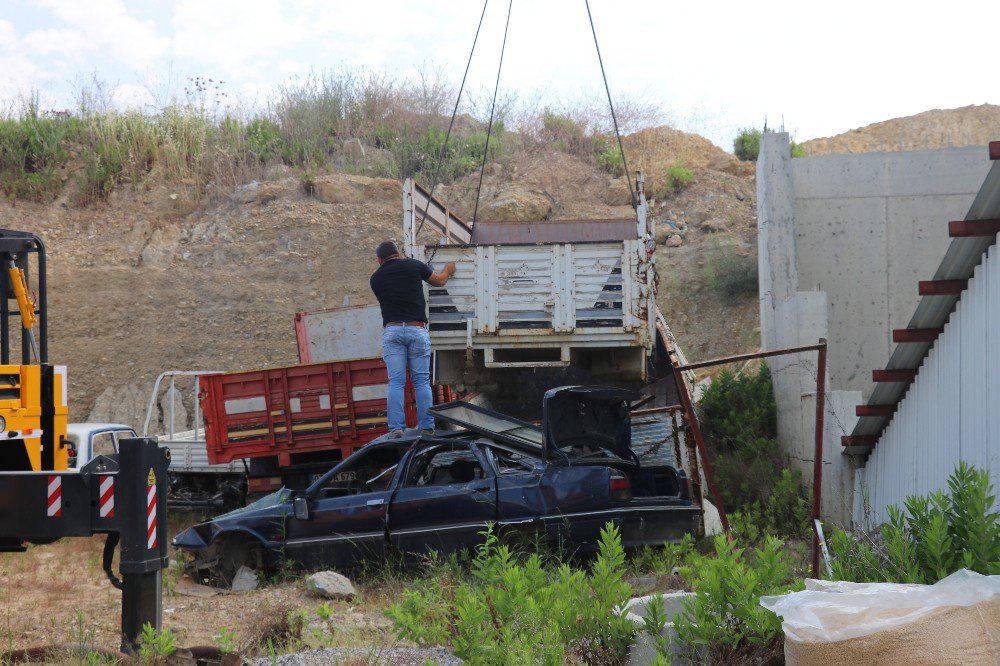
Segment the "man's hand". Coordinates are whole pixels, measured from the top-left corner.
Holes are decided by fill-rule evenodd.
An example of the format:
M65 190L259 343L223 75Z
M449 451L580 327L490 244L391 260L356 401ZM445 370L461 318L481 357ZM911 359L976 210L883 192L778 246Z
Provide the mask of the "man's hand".
M441 287L445 285L449 279L453 276L456 271L456 267L454 262L448 262L441 271L434 272L426 281L431 285L437 287Z

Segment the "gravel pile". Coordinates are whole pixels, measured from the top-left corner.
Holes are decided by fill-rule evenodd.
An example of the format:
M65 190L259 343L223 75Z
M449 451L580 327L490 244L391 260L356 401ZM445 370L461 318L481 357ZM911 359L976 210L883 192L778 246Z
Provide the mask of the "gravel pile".
M344 648L326 648L278 656L275 660L270 657L260 658L249 662L255 666L305 666L337 664L350 661L382 666L423 666L429 662L442 666L455 666L465 663L442 647L427 648L405 647L371 648L346 647Z

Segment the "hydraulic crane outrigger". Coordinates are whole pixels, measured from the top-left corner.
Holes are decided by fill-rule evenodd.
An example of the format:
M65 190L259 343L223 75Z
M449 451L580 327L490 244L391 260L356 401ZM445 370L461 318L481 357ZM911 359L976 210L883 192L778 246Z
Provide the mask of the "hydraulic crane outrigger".
M26 544L47 544L64 537L108 534L104 555L104 568L112 583L123 591L121 626L123 650L133 650L145 623L160 630L161 570L168 564L166 504L168 452L158 447L155 439L140 438L121 441L118 455L97 457L79 471L67 470L70 445L66 438L67 391L65 367L48 364L45 249L41 238L34 233L0 230L0 377L0 552L24 551ZM20 317L21 364L10 365L10 351L17 332L11 321ZM30 257L36 257L38 294L32 297L28 288ZM121 541L120 582L111 569L113 549ZM9 306L12 298L19 304L15 310ZM33 337L36 322L38 326L38 341Z

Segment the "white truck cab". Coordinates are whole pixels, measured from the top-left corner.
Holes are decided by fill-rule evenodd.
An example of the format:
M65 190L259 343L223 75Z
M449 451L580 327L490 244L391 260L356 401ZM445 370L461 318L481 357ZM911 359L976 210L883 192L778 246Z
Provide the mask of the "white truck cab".
M123 439L134 438L138 436L132 427L124 424L102 423L70 423L67 427L67 437L73 445L75 453L70 455L68 469L78 470L98 455L112 455L118 453L118 442Z

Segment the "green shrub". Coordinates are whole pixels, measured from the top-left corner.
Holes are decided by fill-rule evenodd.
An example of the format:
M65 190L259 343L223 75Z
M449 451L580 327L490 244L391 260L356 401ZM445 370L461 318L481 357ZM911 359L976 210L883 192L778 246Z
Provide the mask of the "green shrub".
M799 144L792 140L790 143L790 157L795 158L806 157L806 152L803 146Z
M18 117L0 118L0 192L8 198L41 201L52 200L62 188L62 178L58 170L67 163L69 156L68 144L78 138L80 130L80 120L71 117L46 115L39 108L37 98L33 97L24 103L24 107Z
M839 529L834 529L829 541L834 579L866 582L933 583L961 568L965 568L987 575L1000 574L1000 511L994 510L995 494L987 472L961 461L948 479L948 493L937 491L921 496L909 496L904 503L905 511L894 506L887 509L889 520L880 527L881 544L864 535L856 539Z
M139 646L138 657L144 663L159 662L174 652L176 648L174 635L170 629L164 629L158 632L147 622L141 629L139 640Z
M787 457L778 444L776 408L770 372L764 363L756 370L737 374L725 368L716 376L703 394L699 406L701 427L714 464L717 483L728 513L739 513L743 516L734 518L734 524L742 521L748 526L742 534L749 542L755 542L760 535L769 533L793 537L804 537L810 533L810 503L808 489L799 470L789 469Z
M257 158L262 164L287 157L288 147L281 134L280 126L275 122L267 118L255 118L246 125L245 130L246 150Z
M682 603L688 614L677 614L674 620L679 639L694 663L727 664L769 663L780 658L782 653L783 637L780 617L760 606L759 598L764 595L774 595L801 588L801 582L795 578L792 556L781 540L767 536L761 547L754 550L731 544L723 534L715 538L715 555L698 557L681 572L691 584L696 597Z
M546 108L542 114L542 130L541 137L543 141L552 145L555 149L565 153L581 156L586 156L591 150L590 142L587 136L585 123L568 115L556 113Z
M608 138L596 134L592 139L594 154L596 162L599 168L612 176L619 177L623 176L625 168L624 161L621 151L617 143Z
M756 161L759 154L762 132L754 128L746 128L741 130L734 141L734 153L741 161Z
M654 196L659 199L671 196L689 185L693 180L693 173L683 166L682 162L676 162L666 170L662 186L655 191Z
M588 663L622 663L635 635L634 624L615 611L630 597L631 588L625 580L625 555L617 529L609 524L602 532L597 556L588 572L562 564L554 571L547 571L536 552L520 563L507 545L501 544L490 527L472 565L472 580L449 585L436 581L405 592L403 601L390 607L387 613L401 637L418 643L450 645L457 656L471 664L512 664L531 663L564 664L569 657Z
M704 283L710 290L726 300L732 300L743 295L758 293L758 268L756 256L738 253L731 243L724 244L713 238L706 256L704 271Z

